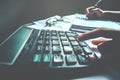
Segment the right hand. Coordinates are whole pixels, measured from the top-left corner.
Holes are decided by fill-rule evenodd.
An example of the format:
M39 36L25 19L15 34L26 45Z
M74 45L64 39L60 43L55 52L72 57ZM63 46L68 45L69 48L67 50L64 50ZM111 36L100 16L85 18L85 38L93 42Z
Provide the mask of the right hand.
M94 19L95 18L96 19L102 17L104 15L104 11L103 10L99 8L96 8L93 6L86 8L86 16L90 19Z

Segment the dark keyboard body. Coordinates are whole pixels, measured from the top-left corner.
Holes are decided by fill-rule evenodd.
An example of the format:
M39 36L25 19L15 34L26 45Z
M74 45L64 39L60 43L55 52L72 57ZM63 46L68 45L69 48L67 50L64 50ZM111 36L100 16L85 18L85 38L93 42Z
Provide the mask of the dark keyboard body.
M49 68L75 68L86 67L92 63L93 63L97 62L98 58L95 53L88 45L85 41L79 41L76 37L78 34L75 32L69 31L65 31L49 30L45 30L41 29L43 30L33 30L33 31L27 43L27 47L25 47L25 51L28 55L29 52L30 54L29 60L32 64L39 65L40 68L46 67Z

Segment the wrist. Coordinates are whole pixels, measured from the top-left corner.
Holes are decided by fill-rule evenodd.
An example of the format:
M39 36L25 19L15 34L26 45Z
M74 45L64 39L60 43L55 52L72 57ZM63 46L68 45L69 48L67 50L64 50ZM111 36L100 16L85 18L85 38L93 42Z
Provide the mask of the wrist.
M114 11L108 10L104 10L103 13L109 13L116 14L120 14L120 11Z

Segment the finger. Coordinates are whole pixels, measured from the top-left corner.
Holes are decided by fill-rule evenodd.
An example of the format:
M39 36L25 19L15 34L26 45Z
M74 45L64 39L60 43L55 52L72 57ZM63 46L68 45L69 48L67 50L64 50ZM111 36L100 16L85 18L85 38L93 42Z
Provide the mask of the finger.
M113 39L103 38L102 39L94 40L92 40L92 42L94 45L98 45L98 46L108 41L112 40Z
M84 33L80 35L79 34L77 38L79 39L77 40L85 40L94 38L99 37L113 38L115 39L116 37L117 39L120 34L120 31L119 30L115 30L107 28L98 28L96 29L95 29L91 31Z
M86 14L89 14L92 9L94 9L94 6L92 6L87 8L86 9Z
M94 29L94 30L81 34L77 36L78 40L82 41L83 40L91 39L92 38L99 37L100 36L99 33L98 29Z
M92 44L97 45L99 45L101 43L107 42L103 40L92 40Z

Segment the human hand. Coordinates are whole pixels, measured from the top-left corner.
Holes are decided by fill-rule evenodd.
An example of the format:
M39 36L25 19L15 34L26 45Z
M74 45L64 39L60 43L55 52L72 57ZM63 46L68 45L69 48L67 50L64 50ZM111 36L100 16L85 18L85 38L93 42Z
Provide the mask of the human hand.
M116 59L119 55L120 57L119 53L120 55L120 48L119 50L120 45L118 44L120 40L120 31L119 30L115 30L107 28L99 28L95 29L91 31L84 33L83 33L78 36L77 35L78 40L81 40L79 41L90 39L100 37L105 37L97 40L95 40L93 39L92 42L95 46L96 44L98 48L101 53L103 54L102 59L106 61L106 60L110 61L111 60L109 59L114 60L110 58L112 58L115 57Z
M105 38L101 38L103 39L99 41L97 39L98 42L102 42L106 41L104 42L108 41L108 38L112 38L113 37L112 33L115 31L113 29L105 28L98 28L96 29L95 29L91 31L84 33L81 34L77 36L78 40L80 40L80 41L94 38L100 37L104 37ZM97 40L93 41L93 44L95 41ZM96 41L96 43L97 43L97 42Z
M101 18L104 14L104 10L100 9L101 8L96 8L93 6L86 8L86 15L88 18L89 19L96 19Z

